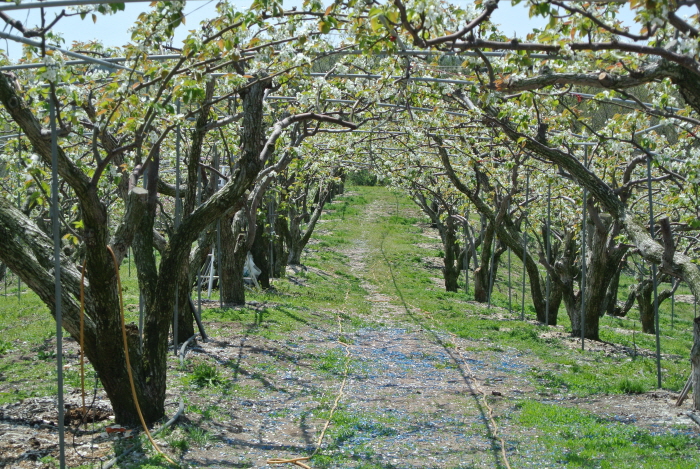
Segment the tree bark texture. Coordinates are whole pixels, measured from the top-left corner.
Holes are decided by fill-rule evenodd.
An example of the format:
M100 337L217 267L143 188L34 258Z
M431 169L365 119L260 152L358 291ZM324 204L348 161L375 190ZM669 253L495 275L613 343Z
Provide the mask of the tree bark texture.
M248 228L247 211L244 207L238 211L228 223L223 223L221 228L222 236L222 261L220 271L220 292L223 303L227 305L245 305L245 292L243 270L247 253L246 245Z
M254 239L250 251L254 262L261 271L258 280L260 287L264 289L268 289L271 287L270 280L270 267L268 259L268 255L270 247L269 242L266 238L265 233L265 226L264 219L258 217Z
M316 225L322 214L324 206L328 199L330 188L329 183L320 182L316 192L317 201L311 214L305 207L298 208L294 203L288 203L289 211L289 227L286 233L287 237L288 255L287 261L288 265L301 265L301 256L312 235ZM302 223L306 218L306 226L302 229ZM301 199L306 200L307 196Z
M693 320L693 338L694 336L693 344L690 355L690 359L692 367L692 373L693 407L696 411L700 410L700 317Z
M440 236L443 248L443 266L442 270L446 291L451 292L458 292L458 279L464 264L466 256L462 255L462 251L460 248L457 231L458 227L452 212L452 204L446 201L438 194L433 194L434 198L430 204L419 188L415 188L412 195L414 201L430 219L434 228L436 228ZM443 220L440 214L446 214Z

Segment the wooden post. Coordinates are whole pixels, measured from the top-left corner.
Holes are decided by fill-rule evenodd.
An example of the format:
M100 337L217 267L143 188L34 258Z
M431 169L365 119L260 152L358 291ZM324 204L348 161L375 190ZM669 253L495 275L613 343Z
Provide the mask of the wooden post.
M691 350L691 360L693 383L692 382L693 396L693 407L696 411L700 410L700 331L700 321L697 317L693 322L694 326L694 337L693 346Z

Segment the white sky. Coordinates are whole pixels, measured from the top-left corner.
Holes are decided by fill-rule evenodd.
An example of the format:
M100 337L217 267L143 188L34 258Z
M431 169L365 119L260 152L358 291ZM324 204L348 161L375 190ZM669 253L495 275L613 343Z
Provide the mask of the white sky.
M140 12L148 8L148 3L127 3L125 11L106 16L99 15L95 24L89 15L83 21L79 17L63 18L54 29L62 33L68 47L75 40L88 41L97 39L110 46L124 45L131 39L128 30ZM545 23L541 18L529 19L526 5L520 4L514 7L507 0L501 2L492 17L495 22L501 24L502 31L507 35L515 34L522 39L535 27L543 27ZM197 27L201 21L214 16L216 0L189 0L185 10L187 17L186 25L177 28L175 46L186 37L188 31ZM6 12L12 17L31 27L39 23L39 10L24 11L19 10ZM19 59L21 52L21 46L11 41L0 41L0 48L8 51L11 60ZM240 0L231 2L243 9L250 4L250 0ZM302 0L285 0L285 7L301 5ZM50 21L61 9L48 9L47 19ZM473 2L472 0L452 0L453 4L462 5ZM628 13L625 18L631 22L632 14ZM5 32L12 32L6 26Z

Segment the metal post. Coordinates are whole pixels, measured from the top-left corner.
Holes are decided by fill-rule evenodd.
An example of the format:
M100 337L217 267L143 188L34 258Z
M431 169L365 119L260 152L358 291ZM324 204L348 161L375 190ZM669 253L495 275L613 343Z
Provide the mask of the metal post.
M494 274L495 268L494 264L495 260L496 240L496 229L494 225L494 232L492 242L492 250L490 258L489 286L488 295L488 309L490 309L492 304L491 297L493 289L494 279Z
M270 253L269 262L269 278L272 279L274 274L274 235L275 237L274 224L275 219L274 214L274 194L270 199L268 211L269 233L269 249Z
M175 168L176 177L175 192L175 212L174 227L176 232L180 223L181 210L180 201L180 185L181 181L180 166L180 149L181 129L179 123L176 127L176 137ZM179 304L179 274L175 286L175 296L173 318L173 351L176 356L178 355ZM178 115L180 112L180 101L178 100L176 104Z
M657 385L658 389L662 386L661 363L659 319L659 304L657 292L657 285L656 281L657 277L657 271L656 264L652 264L652 283L653 289L654 311L656 339ZM651 160L650 156L647 160L648 197L649 211L649 229L651 238L654 239L654 226L653 205L652 192L651 169Z
M50 96L49 100L50 114L51 144L52 161L51 212L54 247L55 306L56 332L57 347L56 354L58 397L58 422L59 444L59 463L61 469L65 469L64 412L63 375L62 356L63 352L62 335L62 299L61 276L61 240L59 223L58 178L58 153L54 103Z
M547 195L548 199L547 212L546 235L546 248L547 264L551 266L551 238L550 234L551 226L551 180L548 180L548 186ZM546 276L546 298L545 325L549 327L549 312L550 306L551 284L551 279L549 269L547 269Z
M19 171L17 173L17 186L18 190L17 195L17 208L21 210L21 183ZM21 279L17 273L17 296L18 302L21 302ZM21 149L22 151L21 142L21 130L20 128L19 146L18 157L21 162Z
M583 199L582 203L583 207L582 226L582 237L581 248L582 256L581 285L580 289L581 299L580 322L581 350L585 350L585 312L586 304L585 300L586 296L586 253L587 231L587 190L584 186L583 193ZM584 165L588 168L588 147L584 145Z
M511 249L512 248L508 247L508 304L509 314L512 314L512 298L511 267Z
M202 185L201 174L201 170L199 167L197 170L197 193L196 198L197 206L201 206L202 194L202 190L201 183ZM201 319L201 268L198 268L198 301L197 310Z
M672 292L671 303L671 328L673 331L674 327L674 319L675 299L675 291Z
M197 289L198 296L198 300L197 309L198 315L201 319L201 314L202 294L202 283L201 270L198 276L198 291Z
M469 211L466 214L466 219L464 227L464 246L465 250L464 255L464 261L465 283L465 295L468 295L469 289L468 261L469 257L467 255L467 248L468 229Z
M222 270L222 258L221 235L221 219L217 219L216 256L216 265L219 275L219 305L223 310L222 283L222 278L221 274ZM218 147L214 145L214 166L216 170L219 170L220 162L218 151ZM214 177L215 187L218 192L219 189L219 176L215 173ZM213 268L214 262L214 258L212 258L212 273L214 272Z
M523 236L522 240L523 246L523 271L522 282L521 305L521 320L524 320L525 308L525 300L526 278L527 273L526 269L527 257L527 235L526 231L527 223L527 217L528 215L527 208L529 196L529 181L530 175L529 170L526 174L526 185L525 208L525 215L523 221Z
M214 263L215 255L215 250L213 247L211 253L209 257L210 263L209 261L208 286L208 299L211 299L211 297L213 286L213 281L215 273Z
M586 221L587 213L586 201L587 197L587 191L585 187L583 190L583 206L582 229L582 234L581 249L582 253L581 288L580 292L581 296L580 319L581 350L585 350L585 316L586 300L585 302L586 294L586 267L587 269L586 260L586 249L587 225Z

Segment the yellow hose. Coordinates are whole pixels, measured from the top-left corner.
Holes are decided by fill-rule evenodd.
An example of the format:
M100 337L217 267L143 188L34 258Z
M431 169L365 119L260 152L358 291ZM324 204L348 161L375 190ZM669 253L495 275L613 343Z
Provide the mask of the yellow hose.
M130 362L124 312L123 301L123 297L120 277L118 265L116 257L111 247L107 247L113 259L118 285L120 304L120 313L124 351L125 353L127 371L133 398L136 409L144 431L155 450L165 458L168 462L174 466L180 467L160 449L152 436L145 422L139 403L137 395Z

